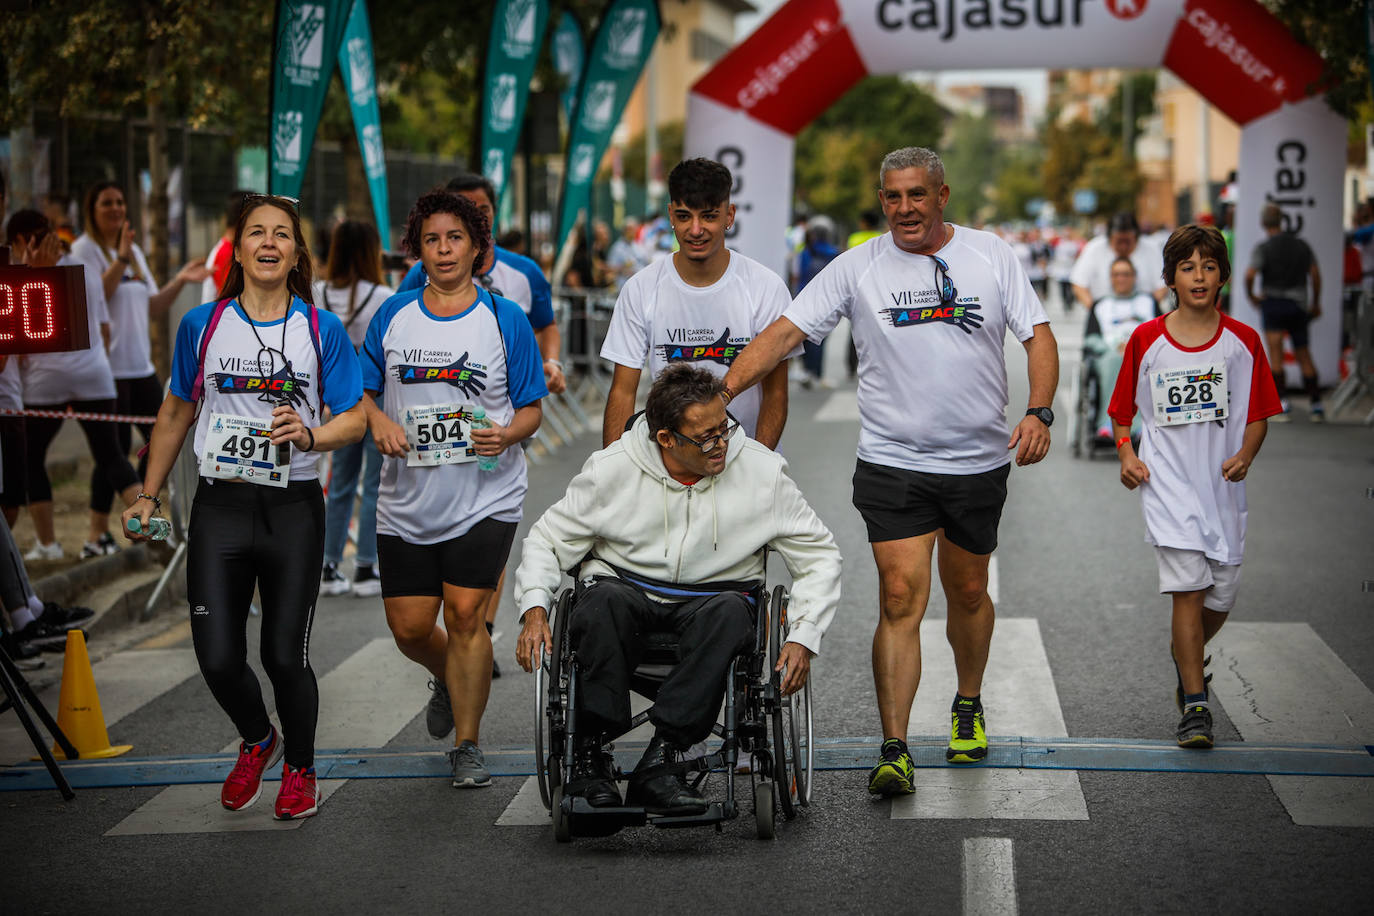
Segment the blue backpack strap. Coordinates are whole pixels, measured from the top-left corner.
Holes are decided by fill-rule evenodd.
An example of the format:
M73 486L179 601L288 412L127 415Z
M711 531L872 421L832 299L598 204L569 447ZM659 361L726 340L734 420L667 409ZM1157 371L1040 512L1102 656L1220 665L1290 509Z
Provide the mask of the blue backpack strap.
M192 387L192 401L198 403L204 398L204 370L210 341L225 311L232 302L232 298L218 301L204 330L201 339L198 353L197 370Z

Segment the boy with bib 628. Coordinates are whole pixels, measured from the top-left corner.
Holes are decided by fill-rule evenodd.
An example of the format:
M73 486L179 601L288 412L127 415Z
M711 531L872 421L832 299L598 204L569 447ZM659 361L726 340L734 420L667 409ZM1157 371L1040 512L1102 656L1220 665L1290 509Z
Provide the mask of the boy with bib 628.
M1172 652L1178 677L1176 699L1182 718L1176 732L1180 747L1211 748L1213 740L1204 658L1205 644L1221 627L1235 603L1240 576L1247 510L1244 481L1267 433L1267 419L1282 410L1260 337L1253 329L1220 312L1216 302L1231 273L1223 236L1213 227L1190 225L1177 228L1165 246L1163 277L1176 300L1177 310L1139 326L1129 339L1109 407L1121 466L1121 482L1129 489L1140 488L1148 542L1155 545L1161 593L1172 594ZM1131 423L1137 409L1143 417L1139 455L1131 444Z

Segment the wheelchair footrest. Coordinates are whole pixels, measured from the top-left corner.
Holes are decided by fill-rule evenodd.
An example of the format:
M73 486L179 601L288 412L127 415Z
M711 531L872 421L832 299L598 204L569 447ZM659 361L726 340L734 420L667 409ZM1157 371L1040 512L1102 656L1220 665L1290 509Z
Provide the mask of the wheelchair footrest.
M571 831L574 836L606 836L626 827L652 826L666 828L701 826L716 824L728 819L722 802L710 802L705 811L699 814L681 815L657 815L648 813L645 808L638 806L606 807L593 807L585 798L576 796L564 799L565 811L570 818Z
M704 813L699 814L674 816L664 815L650 815L647 822L652 826L662 828L678 828L713 825L727 820L722 803L718 802L711 802Z

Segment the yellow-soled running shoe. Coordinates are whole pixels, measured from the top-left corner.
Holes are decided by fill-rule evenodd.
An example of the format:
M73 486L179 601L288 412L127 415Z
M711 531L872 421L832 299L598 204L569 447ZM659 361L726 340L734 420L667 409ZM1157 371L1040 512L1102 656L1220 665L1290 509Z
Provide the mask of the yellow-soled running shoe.
M891 738L883 741L880 762L870 771L869 792L876 795L889 796L910 794L914 792L913 780L914 774L914 766L906 745L901 739Z
M952 709L952 722L950 743L946 751L946 761L954 763L977 763L986 758L988 746L983 711L974 699L957 697Z

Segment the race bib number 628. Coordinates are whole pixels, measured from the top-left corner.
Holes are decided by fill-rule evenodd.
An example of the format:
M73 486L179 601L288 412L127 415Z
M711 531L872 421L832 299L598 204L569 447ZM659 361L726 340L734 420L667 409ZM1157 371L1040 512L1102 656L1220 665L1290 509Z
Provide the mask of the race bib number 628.
M1153 373L1151 389L1156 423L1162 427L1221 420L1226 417L1229 398L1224 370L1216 368L1174 369Z

